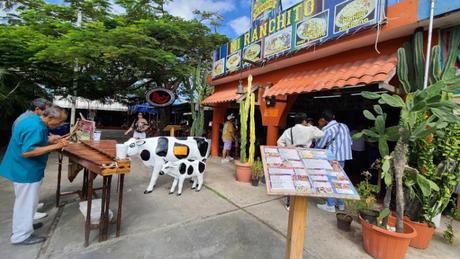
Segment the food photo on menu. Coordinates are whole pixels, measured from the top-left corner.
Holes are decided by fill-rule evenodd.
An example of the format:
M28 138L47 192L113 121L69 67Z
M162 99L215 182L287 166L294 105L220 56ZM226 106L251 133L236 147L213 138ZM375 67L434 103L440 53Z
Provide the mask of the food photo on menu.
M341 194L354 194L353 188L351 186L348 182L340 181L332 181L332 184L334 188L336 193Z
M330 160L334 160L335 158L332 153L326 150L318 149L300 149L299 151L301 159L317 159Z
M313 183L313 187L314 187L317 193L324 194L332 194L333 192L332 185L327 181L314 181Z

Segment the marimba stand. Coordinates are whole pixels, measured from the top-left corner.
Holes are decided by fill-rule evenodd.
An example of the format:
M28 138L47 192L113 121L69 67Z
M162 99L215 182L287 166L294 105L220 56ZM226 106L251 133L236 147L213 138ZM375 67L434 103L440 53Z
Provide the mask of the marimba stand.
M84 245L86 248L89 244L89 239L91 230L99 229L99 242L107 240L109 224L116 224L116 237L120 236L122 210L124 178L125 174L130 172L130 162L126 160L121 162L122 168L114 168L95 167L95 163L88 158L95 156L87 155L88 159L83 159L75 154L75 150L69 150L64 147L64 151L59 152L58 177L56 195L56 205L57 207L61 206L60 201L61 197L64 196L75 194L79 195L80 199L87 201L87 213L85 223L85 240ZM69 156L69 163L74 163L83 167L83 180L82 189L72 192L67 192L61 193L62 164L64 155ZM112 175L119 175L118 188L118 205L115 218L109 223L109 212L110 204ZM100 190L102 191L101 200L101 215L99 220L99 224L91 224L91 213L93 196L97 196L95 191ZM93 183L97 175L101 175L103 179L102 187L94 188ZM83 148L82 144L70 144L73 145L80 145L79 149ZM97 152L97 150L90 150L87 152ZM103 153L102 153L102 155L108 155Z

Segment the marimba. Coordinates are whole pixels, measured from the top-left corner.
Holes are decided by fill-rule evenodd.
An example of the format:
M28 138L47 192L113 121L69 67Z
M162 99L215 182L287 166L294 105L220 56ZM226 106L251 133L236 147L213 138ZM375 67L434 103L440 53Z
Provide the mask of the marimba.
M89 245L89 237L91 229L99 229L99 241L103 241L107 240L109 223L116 223L116 236L119 237L120 233L122 209L124 175L130 172L130 160L118 160L115 158L116 140L102 140L100 141L84 141L80 143L69 144L59 153L58 178L56 196L56 206L60 207L60 200L61 196L72 194L78 194L82 200L87 200L87 212L85 226L85 247ZM82 190L71 192L61 193L62 161L64 156L69 157L69 180L73 180L82 169L84 170ZM118 186L118 206L116 216L112 222L109 222L109 212L112 175L119 175ZM101 215L99 224L91 224L91 208L93 195L96 196L95 190L102 190L101 203ZM93 181L99 175L103 177L103 183L101 188L93 188Z

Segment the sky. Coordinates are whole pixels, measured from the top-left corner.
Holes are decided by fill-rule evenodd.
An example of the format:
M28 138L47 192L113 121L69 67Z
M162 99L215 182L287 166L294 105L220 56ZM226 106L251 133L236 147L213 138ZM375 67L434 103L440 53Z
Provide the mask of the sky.
M173 15L185 18L186 19L194 19L193 10L197 9L203 11L213 11L218 13L223 16L224 20L218 30L218 32L226 35L231 39L232 39L246 32L250 27L250 8L251 0L174 0L166 6L167 11ZM288 8L302 0L282 0L283 9ZM122 12L123 10L118 6L114 5L113 8L114 12ZM63 0L46 0L49 2L58 4L63 2Z

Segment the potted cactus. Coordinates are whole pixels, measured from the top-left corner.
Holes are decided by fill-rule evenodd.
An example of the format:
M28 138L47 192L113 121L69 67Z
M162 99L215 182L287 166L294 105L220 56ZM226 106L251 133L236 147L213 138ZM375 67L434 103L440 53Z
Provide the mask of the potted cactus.
M371 140L378 142L380 154L383 159L382 168L382 177L387 187L384 203L384 207L388 210L392 196L392 187L395 186L396 219L388 221L387 219L383 220L382 227L370 224L360 217L363 228L363 244L366 251L374 257L385 258L403 258L410 242L416 235L417 230L409 224L403 218L407 204L405 204L405 186L404 179L411 174L418 175L418 184L422 184L426 191L436 192L436 186L424 176L424 172L410 166L410 145L433 135L442 135L449 123L458 123L458 119L453 113L453 109L458 109L458 105L445 96L460 90L460 77L452 73L453 59L448 56L443 70L439 56L439 46L433 47L433 58L432 71L430 79L431 85L425 88L419 83L424 81L415 75L420 75L423 70L423 58L419 59L423 54L421 39L423 31L417 31L414 36L414 47L406 46L398 50L398 60L397 71L404 96L366 92L362 92L363 97L378 101L378 104L374 105L374 113L366 110L363 113L366 118L374 122L374 127L355 134L354 138L359 138L364 134ZM389 127L385 124L387 116L380 105L386 105L400 109L399 124ZM458 36L460 28L452 30L452 40L457 39L453 46L459 47ZM396 142L394 151L389 153L388 141ZM395 227L395 231L386 230L387 223ZM409 53L405 49L413 49L413 53Z
M235 161L236 169L236 180L243 182L251 182L251 167L254 161L255 145L255 117L254 119L255 111L255 95L252 91L252 82L253 78L252 75L249 75L248 80L248 84L246 93L246 97L244 101L240 102L240 135L241 139L240 144L240 161ZM250 122L249 129L250 136L249 141L249 154L247 154L248 130L248 118Z

